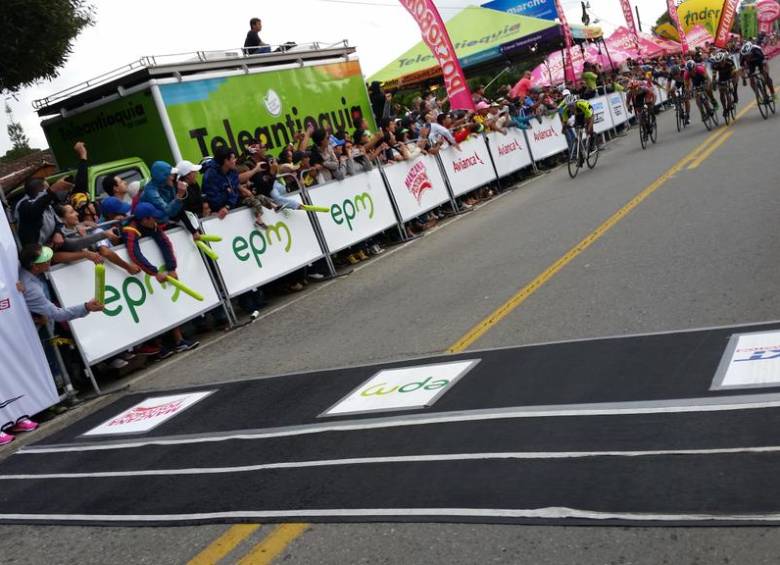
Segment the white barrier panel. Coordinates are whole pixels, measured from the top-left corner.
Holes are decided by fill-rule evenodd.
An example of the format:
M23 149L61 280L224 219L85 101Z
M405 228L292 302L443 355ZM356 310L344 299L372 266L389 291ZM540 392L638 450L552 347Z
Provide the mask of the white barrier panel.
M180 281L203 296L204 301L198 301L167 283L161 283L142 272L134 276L106 261L106 279L105 310L70 322L74 336L87 362L91 365L177 326L217 306L219 300L204 262L189 233L178 228L166 232L174 247L177 261L177 273ZM66 307L82 304L94 297L94 263L83 260L77 263L54 267L50 273L50 278L62 306ZM147 237L141 241L141 250L145 257L155 265L163 265L164 261L156 243ZM122 259L129 262L124 245L113 249Z
M257 227L254 223L254 211L248 208L241 208L231 212L223 221L214 216L204 220L200 223L204 232L222 237L222 241L209 244L219 256L217 263L228 293L232 297L267 283L304 266L324 256L308 214L303 211L289 210L279 213L264 208L263 219L268 229ZM299 195L285 195L291 199L301 202Z
M398 162L382 168L399 209L403 222L406 222L450 200L446 185L435 157L425 155L410 161Z
M532 161L525 139L521 131L515 128L510 128L506 135L496 132L492 132L487 134L489 145L495 166L500 178L531 165Z
M562 132L562 125L559 114L555 113L552 117L545 116L540 124L536 119L531 120L531 129L526 130L531 152L534 160L538 161L551 156L569 150L565 136Z
M313 205L330 208L330 214L318 214L319 222L330 252L334 253L360 242L397 224L397 220L388 194L379 170L375 169L365 173L307 189Z
M628 119L625 104L623 98L619 92L608 94L608 99L612 115L614 125L619 125L625 123Z
M611 115L607 106L607 97L603 96L590 100L590 101L594 114L594 131L597 133L602 133L613 128L613 125Z
M491 163L487 146L483 137L479 136L467 140L460 144L460 151L454 147L450 147L440 152L439 155L454 195L459 196L496 180L496 175Z

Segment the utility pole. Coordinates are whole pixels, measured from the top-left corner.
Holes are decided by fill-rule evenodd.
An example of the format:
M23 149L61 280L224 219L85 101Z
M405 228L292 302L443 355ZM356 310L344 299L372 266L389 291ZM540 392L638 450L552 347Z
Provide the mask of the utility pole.
M641 20L638 9L638 4L636 7L635 5L635 10L638 28L641 33L643 31L642 28Z

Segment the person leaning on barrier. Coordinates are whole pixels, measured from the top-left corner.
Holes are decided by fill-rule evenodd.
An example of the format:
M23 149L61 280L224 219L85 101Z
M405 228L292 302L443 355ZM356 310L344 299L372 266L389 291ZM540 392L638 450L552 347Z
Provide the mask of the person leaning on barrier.
M262 29L262 23L260 19L255 17L250 19L250 29L246 36L244 44L244 50L245 54L250 55L268 53L271 51L271 47L263 42L260 38L259 33Z

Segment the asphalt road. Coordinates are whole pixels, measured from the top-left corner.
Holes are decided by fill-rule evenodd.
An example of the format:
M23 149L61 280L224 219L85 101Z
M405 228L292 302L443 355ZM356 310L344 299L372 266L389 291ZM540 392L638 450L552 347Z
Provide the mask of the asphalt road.
M698 119L682 134L675 132L672 112L659 116L659 143L642 152L636 130L611 144L594 171L585 171L573 182L562 168L535 180L409 244L370 262L349 277L316 286L281 309L211 345L161 365L135 384L134 389L162 388L252 376L365 363L442 352L701 143L709 136ZM730 137L697 170L682 169L470 347L477 348L775 320L780 319L780 298L777 293L776 228L780 202L777 197L778 116L764 122L754 107L737 122ZM589 528L402 524L327 525L314 525L281 552L279 561L292 564L397 563L661 564L776 563L780 560L780 539L773 528ZM220 526L144 529L138 528L0 527L0 562L5 563L185 563L229 528ZM244 540L223 562L235 562L273 528L263 527Z

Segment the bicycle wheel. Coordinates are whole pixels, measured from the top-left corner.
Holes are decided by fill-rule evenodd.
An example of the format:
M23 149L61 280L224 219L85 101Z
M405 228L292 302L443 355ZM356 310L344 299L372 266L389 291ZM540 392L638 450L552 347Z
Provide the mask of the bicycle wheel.
M645 122L644 110L639 117L639 129L640 143L643 150L645 150L647 146L647 130Z
M658 132L657 125L657 121L655 115L651 114L650 119L650 126L649 133L650 139L653 144L657 143Z
M719 126L720 120L718 113L710 102L708 100L708 105L710 116L711 122L713 123L713 127L715 127Z
M762 79L756 77L755 82L755 87L754 89L758 108L763 119L768 119L769 111L766 102L766 89Z
M580 153L581 139L579 135L575 139L572 150L569 155L568 164L567 162L569 176L573 179L577 176L580 166Z
M682 108L681 102L677 99L676 98L675 102L676 126L679 133L682 129L683 125Z
M732 120L736 120L736 104L735 100L737 95L736 88L732 83L730 91L731 91L731 102L730 111Z
M701 114L702 120L705 126L708 131L712 129L713 125L710 120L711 113L709 109L709 106L706 100L698 99L698 103Z
M596 165L598 161L599 155L599 147L597 141L594 139L589 139L589 147L586 161L589 169L593 169Z
M723 115L726 125L730 124L731 118L731 109L732 105L731 101L730 92L727 91L724 97L725 100L722 100L724 111Z

